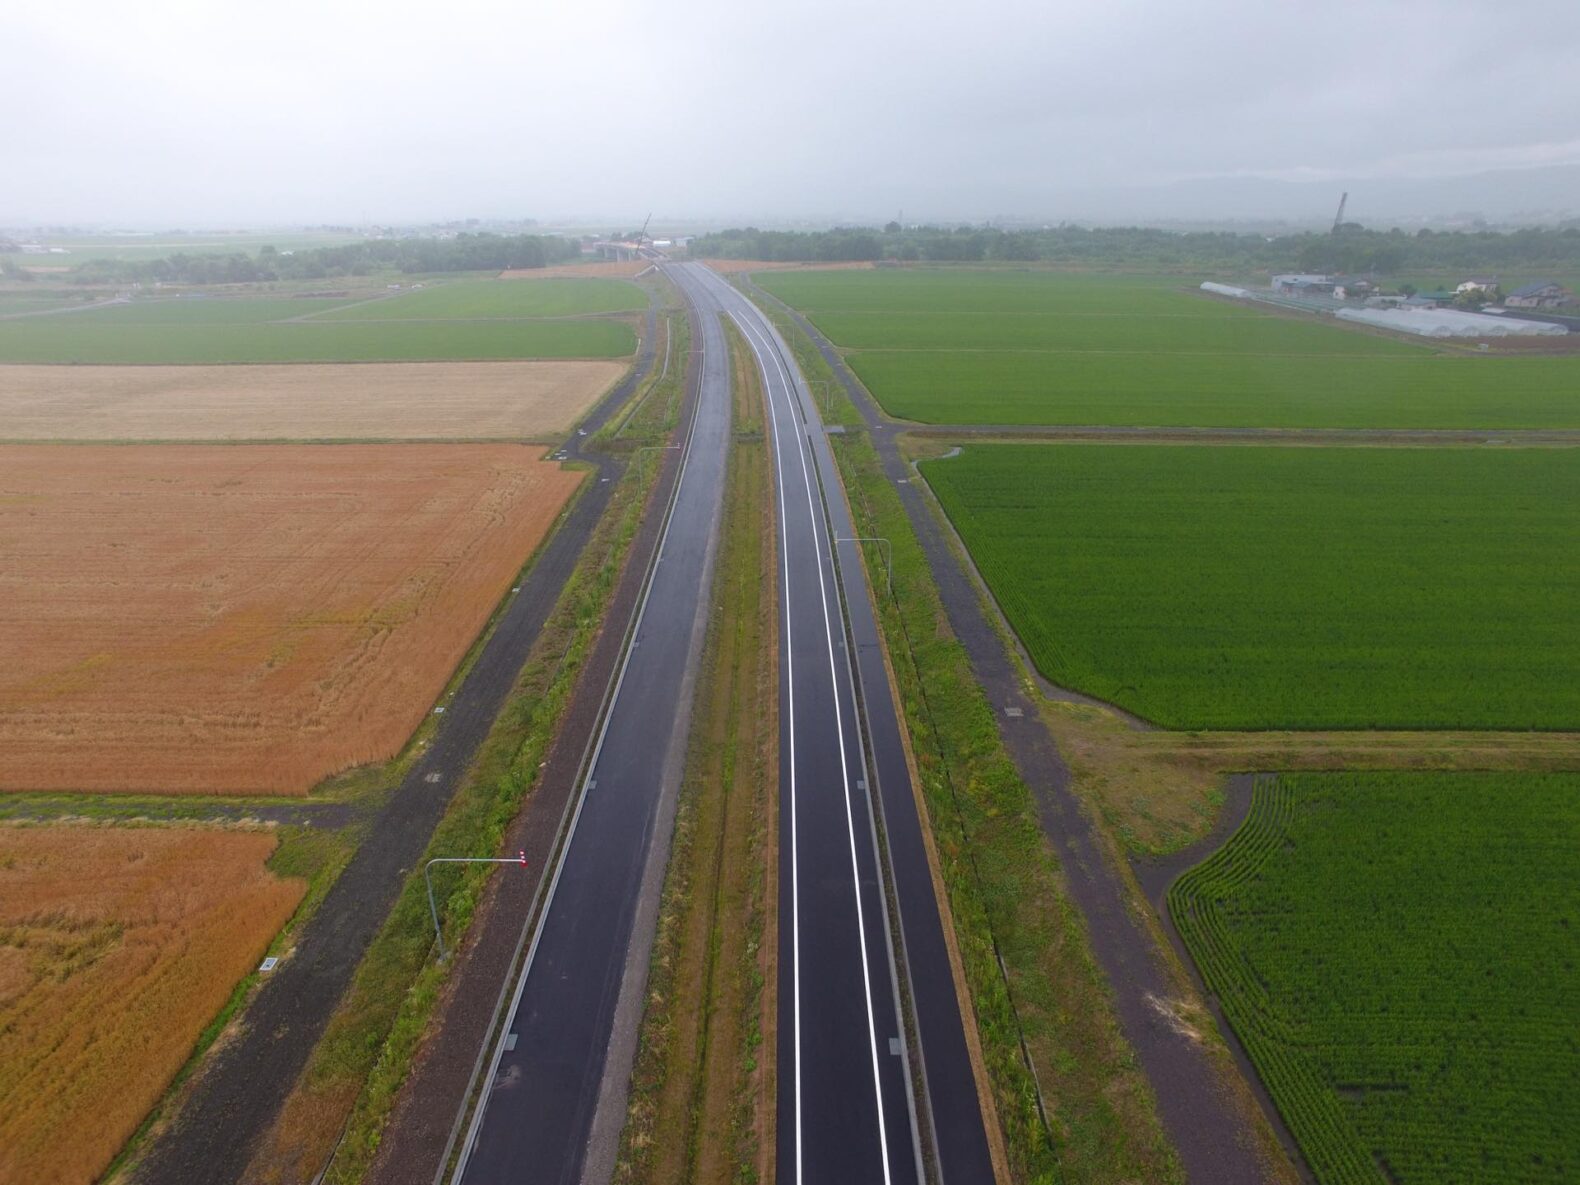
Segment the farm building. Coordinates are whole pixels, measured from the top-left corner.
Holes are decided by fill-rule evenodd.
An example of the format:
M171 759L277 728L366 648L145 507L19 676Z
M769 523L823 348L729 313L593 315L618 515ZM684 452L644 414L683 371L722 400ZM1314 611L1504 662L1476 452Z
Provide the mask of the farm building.
M1513 308L1550 309L1561 307L1574 299L1573 293L1559 284L1548 282L1538 282L1525 285L1510 292L1506 297L1505 306Z
M1272 288L1275 293L1292 296L1333 295L1335 287L1335 280L1327 275L1309 274L1281 274L1272 277Z
M1455 288L1455 293L1461 295L1474 292L1491 292L1499 286L1499 282L1495 277L1491 278L1468 278Z

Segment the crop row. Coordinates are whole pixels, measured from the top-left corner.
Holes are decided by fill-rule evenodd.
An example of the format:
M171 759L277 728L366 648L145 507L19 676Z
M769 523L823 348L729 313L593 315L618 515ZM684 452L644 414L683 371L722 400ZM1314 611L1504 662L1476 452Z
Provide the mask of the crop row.
M1580 775L1424 774L1266 776L1257 780L1250 816L1227 845L1179 879L1169 893L1169 913L1322 1185L1400 1181L1468 1182L1563 1181L1580 1169L1580 1098L1571 1073L1580 1045L1572 1023L1580 998L1573 925L1580 897L1573 878L1573 854L1580 839Z
M1125 707L1160 724L1182 728L1572 728L1580 724L1580 614L1580 456L1571 451L1082 445L979 445L921 467L996 598L1039 669L1052 680Z

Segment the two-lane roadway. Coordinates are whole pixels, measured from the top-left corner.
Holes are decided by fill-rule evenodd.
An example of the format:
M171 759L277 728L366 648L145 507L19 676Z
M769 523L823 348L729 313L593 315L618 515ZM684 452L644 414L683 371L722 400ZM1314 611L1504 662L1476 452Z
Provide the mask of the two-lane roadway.
M509 1017L492 1052L484 1094L467 1132L453 1179L470 1183L527 1182L571 1185L582 1180L599 1111L616 1136L623 1116L623 1090L609 1097L601 1090L606 1077L623 1085L631 1067L610 1056L613 1035L635 1031L628 969L645 968L651 933L638 933L644 904L651 919L664 860L686 746L692 694L706 621L722 500L730 418L728 358L716 309L707 307L709 296L677 275L699 316L693 353L700 356L700 385L675 494L599 738L585 770L567 840L521 974Z
M922 1179L925 1142L934 1179L953 1185L986 1185L995 1179L982 1108L914 791L860 556L840 479L814 400L783 341L767 318L740 293L710 273L708 282L752 349L765 387L774 457L780 557L781 708L778 1178L784 1183L909 1182ZM900 1006L902 980L912 1009L921 1081L912 1082ZM878 857L880 821L898 917L891 919Z

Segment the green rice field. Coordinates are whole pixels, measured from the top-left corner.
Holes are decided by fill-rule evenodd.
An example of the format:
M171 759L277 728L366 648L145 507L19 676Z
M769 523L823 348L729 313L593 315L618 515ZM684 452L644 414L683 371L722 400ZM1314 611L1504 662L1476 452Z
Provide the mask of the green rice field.
M146 297L91 310L0 322L0 363L259 363L623 357L635 351L636 331L626 319L574 315L601 311L616 299L646 301L639 288L623 281L591 281L596 285L614 283L618 294L559 289L558 284L581 285L581 280L463 282L371 301L363 297L220 297L190 298ZM549 292L524 300L510 293L542 286ZM348 319L335 321L324 314L338 312ZM497 312L506 307L518 310L510 316Z
M1167 898L1172 919L1321 1185L1507 1185L1580 1180L1580 862L1580 774L1382 772L1284 775L1257 779L1249 817L1223 848L1177 880Z
M1580 720L1580 453L1570 450L1048 444L968 446L960 456L924 462L921 469L1036 666L1049 678L1175 729L1576 728Z
M561 317L639 311L646 307L646 296L636 284L618 279L561 277L540 279L455 282L411 291L321 314L319 320L340 320Z
M141 325L199 326L233 324L257 324L306 317L345 305L347 299L318 297L284 298L176 297L172 298L145 298L115 303L72 314L70 325L92 329L102 326Z
M1179 279L1035 272L892 269L764 274L756 282L800 310L846 354L853 370L891 416L923 423L1153 427L1488 429L1580 427L1580 356L1488 356L1408 342L1318 319L1275 314L1198 295Z
M0 316L37 312L67 307L74 304L87 303L81 296L47 295L43 296L15 293L0 293Z

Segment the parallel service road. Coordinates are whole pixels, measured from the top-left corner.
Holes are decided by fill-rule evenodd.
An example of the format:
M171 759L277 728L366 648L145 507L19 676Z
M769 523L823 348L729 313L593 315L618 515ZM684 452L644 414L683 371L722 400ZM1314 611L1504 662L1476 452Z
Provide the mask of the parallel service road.
M560 866L488 1076L486 1093L466 1137L455 1178L469 1183L526 1181L567 1185L581 1180L628 963L646 966L645 950L630 958L639 905L653 877L644 877L651 857L662 864L668 837L664 807L672 808L686 745L691 693L705 624L721 506L729 425L729 367L716 307L707 308L708 294L677 269L670 273L694 301L700 320L701 384L675 499L606 720L589 765ZM616 1077L630 1069L609 1066Z
M928 1133L938 1178L949 1185L986 1185L994 1180L984 1122L903 745L849 514L818 411L785 345L754 304L711 274L709 287L742 331L759 364L767 395L776 474L781 602L781 784L777 1169L781 1183L907 1183L921 1180L921 1133ZM905 976L912 1001L923 1082L911 1083L897 985ZM899 931L892 932L876 851L879 813L887 842Z

